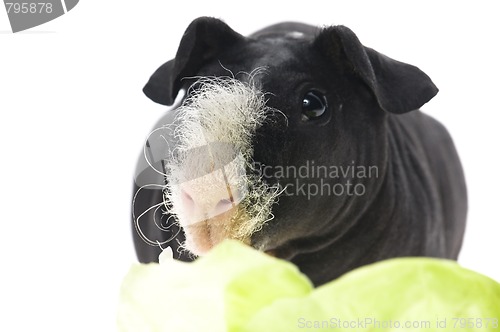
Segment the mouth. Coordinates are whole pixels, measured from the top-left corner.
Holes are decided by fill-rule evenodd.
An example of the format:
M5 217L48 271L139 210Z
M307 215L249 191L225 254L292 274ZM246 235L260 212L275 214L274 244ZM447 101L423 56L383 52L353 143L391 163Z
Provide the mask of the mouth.
M203 256L209 253L210 250L226 239L230 239L237 240L244 244L254 248L268 255L276 258L285 259L291 258L292 256L285 246L279 247L273 247L263 246L253 243L252 244L251 236L238 236L227 226L231 224L231 218L227 216L223 216L220 218L214 218L183 227L186 238L184 245L186 249L196 256Z
M234 239L251 246L251 238L253 234L261 230L264 225L275 216L270 211L279 193L279 188L270 186L264 183L258 178L253 178L248 175L228 182L228 177L213 175L230 174L221 171L218 173L214 173L182 183L176 186L172 185L164 198L169 202L169 212L173 214L184 231L186 240L183 247L196 256L203 256L214 247L225 239Z
M218 240L213 238L213 234L216 234L216 232L212 231L212 227L206 222L200 222L200 223L193 225L188 226L185 230L186 237L186 241L185 245L187 249L197 256L202 256L209 252L213 247L219 243Z
M185 248L197 256L202 256L209 252L212 248L221 242L226 239L234 239L248 245L251 243L249 234L240 234L238 225L246 220L244 211L238 205L214 217L198 222L185 225L183 227L186 237Z
M194 225L188 226L185 230L186 238L185 247L192 253L197 256L203 256L209 253L212 248L213 248L226 239L230 239L230 237L220 237L221 231L220 226L209 225L208 220ZM261 251L268 255L276 258L280 258L279 249L270 249ZM256 249L251 243L250 237L243 239L238 239L240 242Z

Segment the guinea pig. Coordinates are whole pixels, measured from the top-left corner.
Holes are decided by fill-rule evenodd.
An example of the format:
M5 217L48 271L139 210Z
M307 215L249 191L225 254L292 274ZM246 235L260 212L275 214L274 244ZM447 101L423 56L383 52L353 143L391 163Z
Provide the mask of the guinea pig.
M438 89L427 75L416 67L390 58L361 44L356 35L345 26L316 27L300 23L286 22L270 26L246 37L236 32L223 22L215 18L201 17L191 23L182 37L175 58L163 64L152 75L142 91L154 102L172 106L159 121L147 141L138 163L134 186L133 210L134 242L140 262L157 261L160 247L172 246L175 259L190 261L204 254L224 239L235 239L274 256L291 261L317 285L321 285L357 267L393 257L422 256L456 259L462 244L467 212L467 196L463 170L452 140L444 126L418 109L437 94Z

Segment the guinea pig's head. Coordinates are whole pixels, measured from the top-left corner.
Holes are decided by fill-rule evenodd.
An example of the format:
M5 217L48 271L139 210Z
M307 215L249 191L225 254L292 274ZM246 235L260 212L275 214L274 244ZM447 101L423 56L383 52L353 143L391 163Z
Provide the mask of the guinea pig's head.
M267 32L245 37L237 33L219 19L199 18L191 23L182 38L176 57L162 65L151 77L144 90L147 96L159 104L172 105L180 91L186 92L179 106L174 109L176 120L172 123L174 147L165 160L167 175L165 199L169 212L176 217L186 236L185 248L197 255L202 255L223 239L233 238L283 258L290 258L298 253L320 247L340 236L375 197L382 184L387 162L387 144L386 123L388 114L407 112L418 108L438 92L428 77L417 68L391 59L363 46L352 31L340 25L312 31Z

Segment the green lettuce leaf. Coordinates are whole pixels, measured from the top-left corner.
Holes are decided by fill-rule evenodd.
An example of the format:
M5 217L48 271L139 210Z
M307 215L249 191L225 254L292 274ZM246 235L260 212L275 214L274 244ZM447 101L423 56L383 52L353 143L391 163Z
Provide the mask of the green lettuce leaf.
M262 331L285 332L310 330L321 331L500 331L498 320L500 316L500 284L482 275L463 268L453 261L427 258L399 258L384 261L357 269L332 282L317 288L305 297L296 299L283 298L262 309L252 316L251 320L232 331Z
M160 256L160 264L136 264L131 267L122 284L118 310L118 328L119 332L164 331L197 331L213 331L220 332L227 331L227 324L240 325L259 309L272 303L275 299L287 297L304 296L312 291L312 284L293 264L266 255L236 241L227 240L222 243L205 256L192 263L180 262ZM224 304L226 295L239 309L235 313ZM225 291L231 284L231 292ZM233 298L233 293L238 295Z
M499 331L500 305L500 284L485 276L461 267L456 263L448 260L425 258L401 258L384 261L357 269L332 282L314 289L310 281L291 263L271 257L238 242L229 240L222 243L205 256L192 263L185 263L173 260L166 250L160 258L161 264L134 264L124 279L121 290L118 311L118 328L119 332L164 331L270 332L313 331Z

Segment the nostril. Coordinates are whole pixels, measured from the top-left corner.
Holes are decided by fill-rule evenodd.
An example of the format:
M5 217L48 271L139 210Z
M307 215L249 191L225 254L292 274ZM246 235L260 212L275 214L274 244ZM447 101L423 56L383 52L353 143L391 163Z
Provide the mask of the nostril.
M228 199L221 199L217 204L215 208L216 213L219 214L223 213L233 208L234 207L234 203L232 200Z
M224 206L228 205L232 205L233 202L229 199L223 199L219 201L218 205Z
M233 209L237 204L234 200L233 196L216 199L218 197L207 197L199 199L198 195L192 195L190 188L185 187L180 189L180 196L181 210L186 214L186 218L190 218L190 222L196 222L212 218L225 213Z
M183 203L188 206L192 206L194 205L194 201L192 197L184 190L181 190L181 198Z

